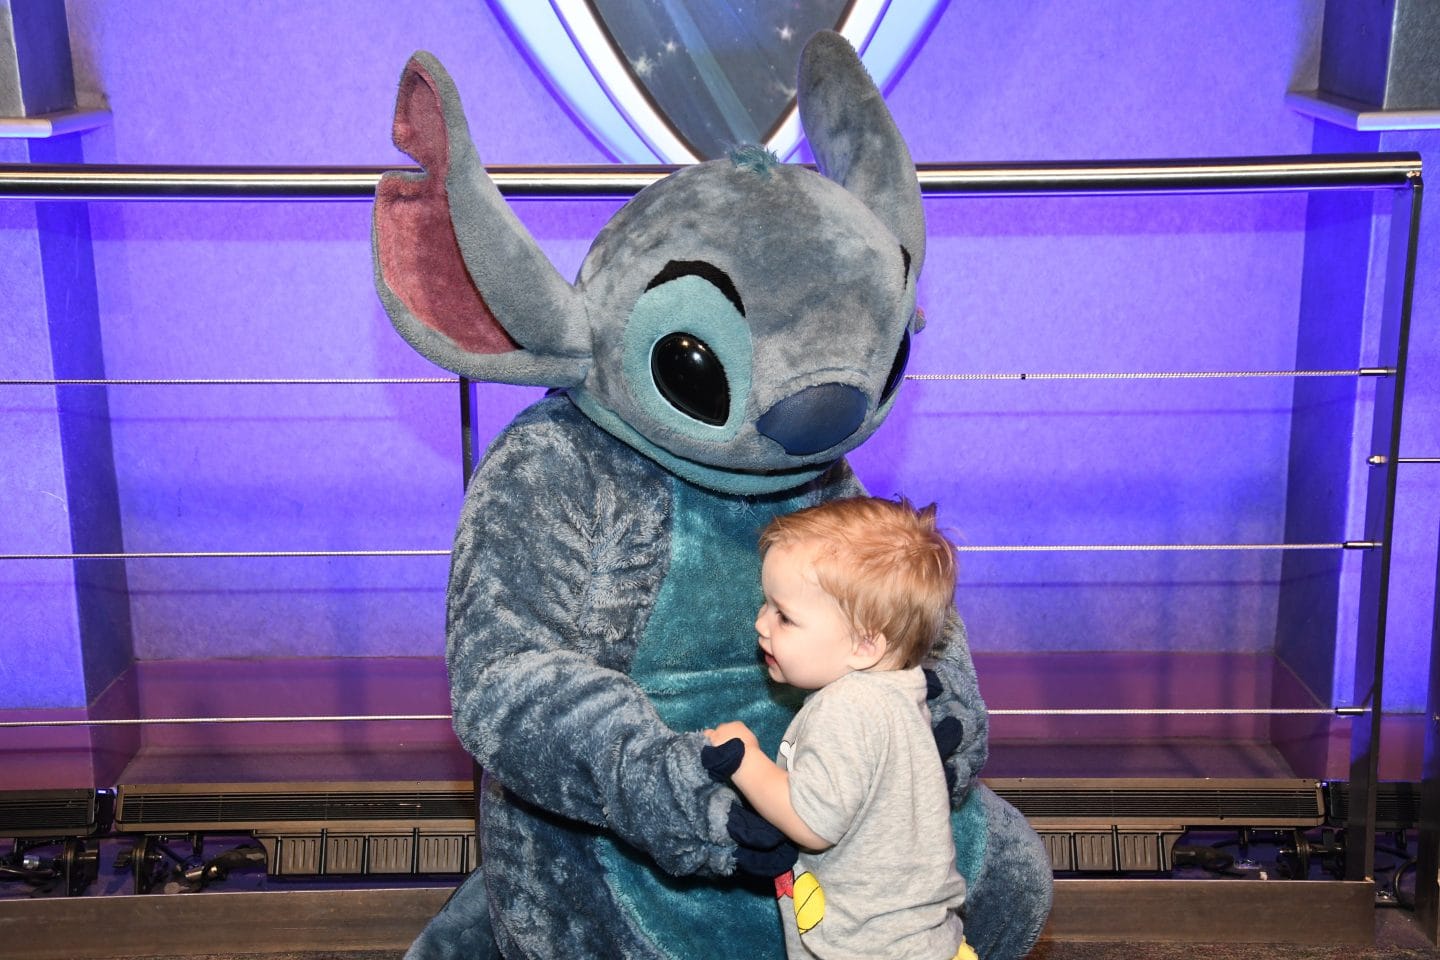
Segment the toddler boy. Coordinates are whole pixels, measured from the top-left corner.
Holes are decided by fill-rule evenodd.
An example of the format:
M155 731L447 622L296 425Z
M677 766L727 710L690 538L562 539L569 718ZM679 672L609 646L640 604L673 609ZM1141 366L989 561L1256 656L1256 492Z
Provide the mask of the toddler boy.
M934 506L918 511L905 502L859 497L830 502L775 519L761 534L763 604L755 621L759 647L772 680L814 692L788 727L774 763L742 722L727 722L705 732L713 748L738 740L744 751L731 779L757 812L802 848L793 872L777 879L789 958L914 958L928 960L975 957L964 941L959 911L965 883L956 870L948 791L930 725L922 663L953 612L956 565L953 547L936 528Z

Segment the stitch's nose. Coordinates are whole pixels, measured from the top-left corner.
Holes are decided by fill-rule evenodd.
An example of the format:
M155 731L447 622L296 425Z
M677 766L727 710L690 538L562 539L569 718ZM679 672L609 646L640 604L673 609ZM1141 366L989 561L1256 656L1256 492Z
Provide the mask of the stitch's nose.
M788 454L798 456L808 455L830 448L850 437L864 420L867 406L866 396L857 388L837 383L827 383L809 387L777 403L758 419L755 426L761 434L779 443Z

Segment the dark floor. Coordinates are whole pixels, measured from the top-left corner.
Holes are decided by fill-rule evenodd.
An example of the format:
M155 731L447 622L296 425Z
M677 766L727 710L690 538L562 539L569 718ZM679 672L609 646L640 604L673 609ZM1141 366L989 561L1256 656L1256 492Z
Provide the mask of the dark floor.
M1374 947L1328 946L1254 943L1250 944L1065 942L1042 941L1030 955L1030 960L1120 960L1125 957L1145 960L1188 960L1192 958L1222 958L1226 960L1327 960L1403 960L1438 960L1440 949L1426 937L1410 911L1396 908L1383 908L1376 911L1376 936Z
M1440 950L1426 938L1410 912L1398 909L1379 909L1376 916L1376 942L1373 948L1306 946L1279 944L1132 943L1042 941L1030 955L1029 960L1122 960L1127 957L1145 960L1190 960L1198 957L1225 960L1389 960L1435 960L1440 957ZM353 951L273 954L229 954L182 958L186 960L400 960L401 951ZM142 960L183 960L178 957L156 955Z

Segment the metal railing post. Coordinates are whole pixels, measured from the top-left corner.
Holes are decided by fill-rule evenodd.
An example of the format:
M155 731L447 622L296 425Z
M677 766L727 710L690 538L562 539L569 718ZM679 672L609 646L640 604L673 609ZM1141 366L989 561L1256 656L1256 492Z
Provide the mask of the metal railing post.
M1384 477L1369 482L1365 513L1366 538L1379 544L1365 554L1361 570L1359 617L1355 655L1355 704L1369 708L1357 717L1351 729L1350 801L1347 837L1346 878L1354 881L1374 878L1376 792L1383 704L1383 671L1390 570L1394 529L1394 513L1406 360L1417 255L1422 188L1416 176L1409 197L1397 196L1392 208L1379 350L1380 362L1396 370L1392 378L1376 383L1372 419L1372 453L1385 452Z

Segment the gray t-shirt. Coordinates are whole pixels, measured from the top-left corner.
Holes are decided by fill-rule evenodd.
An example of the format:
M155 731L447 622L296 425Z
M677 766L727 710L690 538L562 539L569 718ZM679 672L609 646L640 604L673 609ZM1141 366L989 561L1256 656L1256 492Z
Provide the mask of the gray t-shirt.
M802 852L794 870L794 897L780 897L789 958L915 958L919 960L951 960L963 939L959 908L964 900L965 882L956 870L948 791L931 729L923 671L913 670L853 672L811 695L786 731L777 763L788 770L792 808L812 831L835 844L819 854Z

